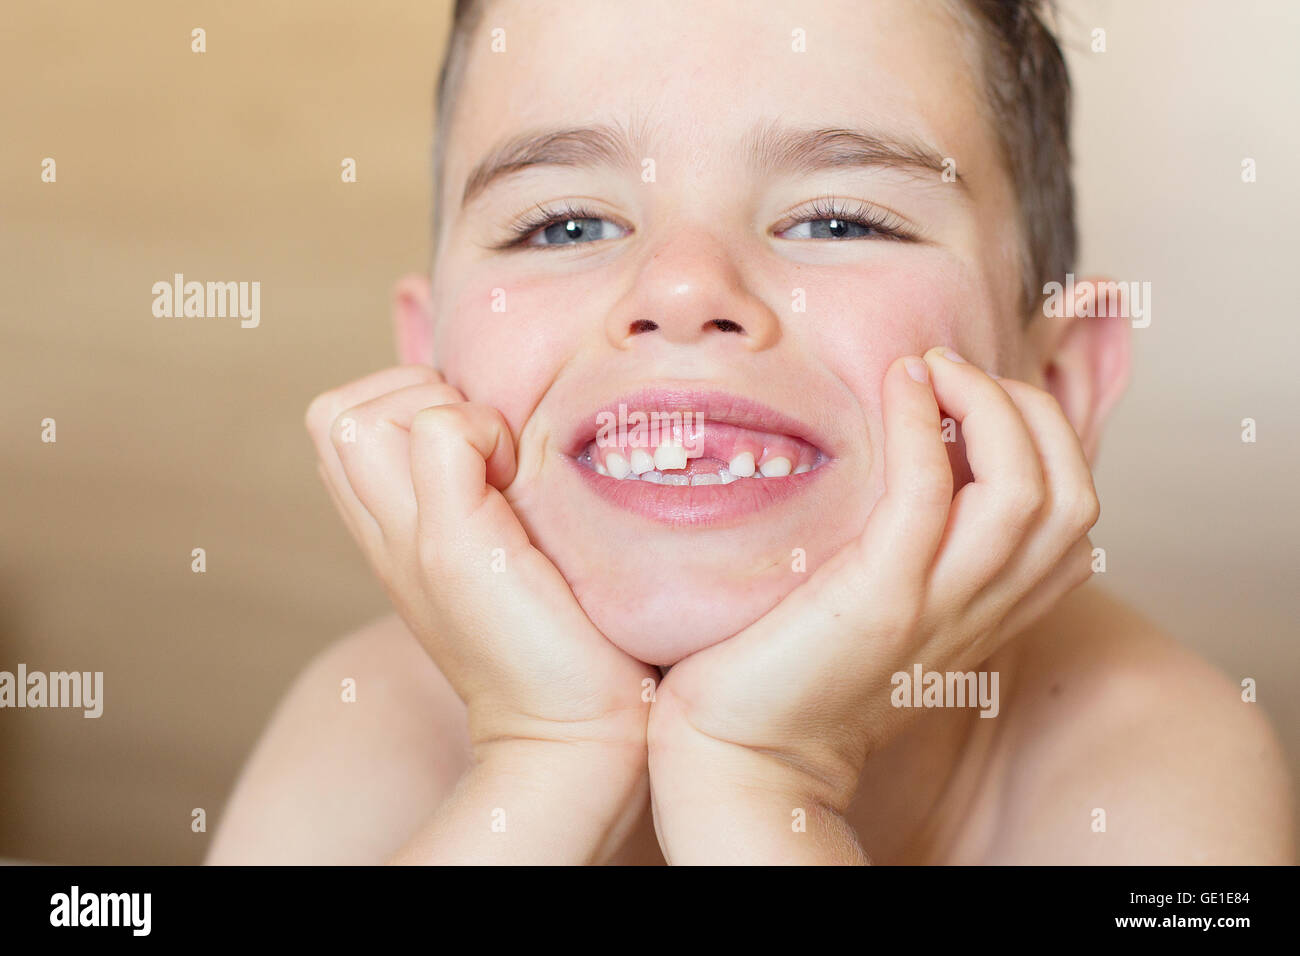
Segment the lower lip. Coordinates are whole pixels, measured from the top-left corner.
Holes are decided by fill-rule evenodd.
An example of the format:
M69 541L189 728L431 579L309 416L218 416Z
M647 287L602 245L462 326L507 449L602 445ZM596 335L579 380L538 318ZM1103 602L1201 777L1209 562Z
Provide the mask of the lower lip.
M831 462L826 462L817 468L802 474L775 478L753 478L739 479L728 484L671 486L654 484L638 480L621 480L602 475L580 464L574 458L564 456L593 492L612 504L654 522L676 527L715 527L738 523L748 517L805 492Z

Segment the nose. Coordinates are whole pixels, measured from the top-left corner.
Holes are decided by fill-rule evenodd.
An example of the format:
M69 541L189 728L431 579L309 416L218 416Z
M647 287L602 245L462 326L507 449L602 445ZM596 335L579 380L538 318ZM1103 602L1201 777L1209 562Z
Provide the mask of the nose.
M705 230L679 231L657 244L639 269L632 286L606 318L606 330L611 344L621 349L638 347L652 339L676 346L705 346L722 350L760 351L776 343L781 332L775 314L751 289L724 242Z

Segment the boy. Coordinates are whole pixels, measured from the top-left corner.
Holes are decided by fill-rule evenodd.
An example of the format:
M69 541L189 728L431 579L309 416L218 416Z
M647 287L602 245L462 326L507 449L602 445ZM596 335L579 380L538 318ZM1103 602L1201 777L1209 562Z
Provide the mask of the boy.
M211 850L210 862L1281 863L1292 857L1288 785L1270 728L1230 682L1092 585L1090 529L1099 514L1089 464L1129 370L1126 319L1049 316L1039 291L1074 268L1066 77L1059 51L1030 2L606 3L460 2L440 92L433 277L399 282L394 315L401 365L320 395L307 414L327 489L399 612L326 650L292 688L241 778ZM353 677L366 703L340 707L336 689Z

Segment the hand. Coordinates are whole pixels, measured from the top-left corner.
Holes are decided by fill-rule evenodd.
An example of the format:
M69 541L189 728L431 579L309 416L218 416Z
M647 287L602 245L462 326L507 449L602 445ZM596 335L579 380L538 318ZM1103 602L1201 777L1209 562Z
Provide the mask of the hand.
M620 801L631 800L645 774L645 726L648 708L642 700L643 682L659 675L613 646L588 620L559 571L530 542L505 495L516 474L515 446L507 423L496 409L469 402L430 367L404 366L383 371L317 397L308 409L307 426L318 452L320 471L335 504L401 616L467 705L471 740L478 764L496 772L492 782L467 786L499 799L501 776L521 782L531 814L538 808L537 772L550 776L569 763L582 801L599 801L592 789L602 782ZM543 787L553 797L562 788Z
M886 742L908 712L890 706L891 675L920 663L927 670L970 670L1091 575L1089 531L1100 513L1090 470L1074 431L1051 395L1024 383L993 377L934 348L924 358L906 357L891 364L883 384L885 490L863 533L765 616L740 633L677 663L661 683L649 725L651 790L661 843L671 863L690 858L711 843L716 857L762 856L762 845L796 856L811 848L813 857L858 861L862 855L842 818L867 757ZM974 480L953 496L953 472L941 436L940 405L960 423ZM815 840L789 840L793 807L809 811L808 832L821 828ZM736 810L736 794L754 805L753 825L740 832L745 810ZM733 846L718 846L717 833L734 832Z

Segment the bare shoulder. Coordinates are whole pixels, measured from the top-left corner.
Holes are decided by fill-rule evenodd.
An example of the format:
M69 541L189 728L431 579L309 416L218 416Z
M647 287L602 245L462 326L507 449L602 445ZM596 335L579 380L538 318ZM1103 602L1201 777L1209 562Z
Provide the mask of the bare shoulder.
M208 856L208 863L381 863L403 844L453 788L467 763L464 708L454 691L399 618L392 614L328 645L307 664L281 700L245 766L227 804Z
M1243 688L1121 602L1091 584L1070 596L1041 624L1022 637L997 751L998 804L983 854L991 862L1218 864L1291 863L1294 852L1290 781L1283 753L1260 704L1243 700Z

